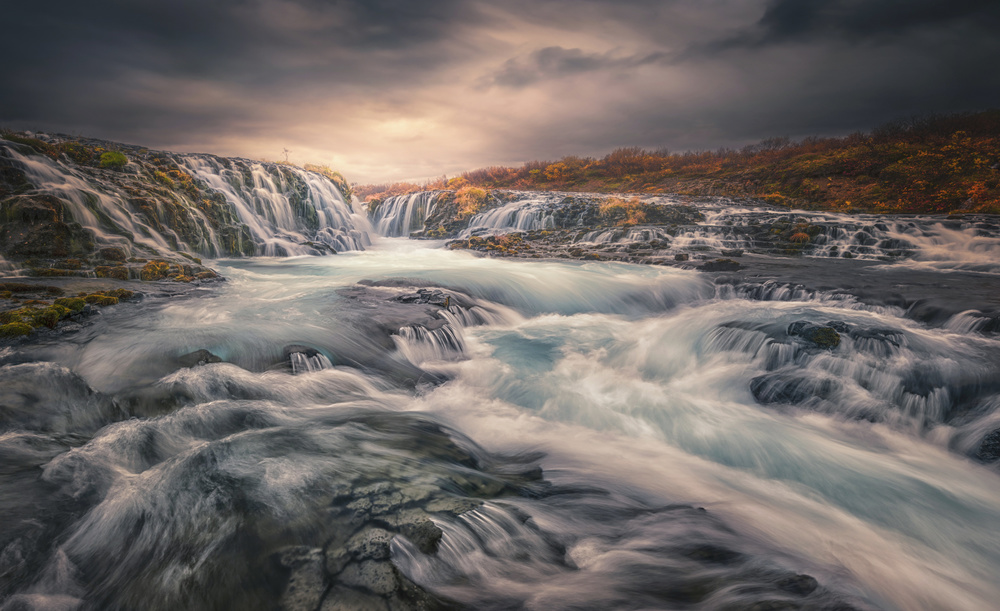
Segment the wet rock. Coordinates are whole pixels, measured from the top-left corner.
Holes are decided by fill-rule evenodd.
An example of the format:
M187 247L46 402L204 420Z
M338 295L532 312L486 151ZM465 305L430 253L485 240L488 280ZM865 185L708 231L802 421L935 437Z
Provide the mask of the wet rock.
M437 552L439 543L443 535L442 530L438 527L428 518L423 518L414 521L408 522L398 525L398 528L402 535L414 543L421 552L425 554L429 554Z
M778 588L787 592L801 596L807 596L817 589L819 585L817 580L811 576L803 574L782 578L776 584Z
M674 256L674 260L680 262L688 261L689 259L689 254L685 253L679 253Z
M0 203L0 253L15 257L35 257L62 258L87 254L93 251L94 245L93 235L73 220L66 207L58 198L48 195L17 196Z
M823 326L816 325L803 321L797 321L790 324L787 330L788 335L800 337L813 344L821 348L828 349L832 349L838 347L841 341L841 337L837 330L833 325ZM843 322L836 325L842 328Z
M281 566L290 570L290 576L279 603L281 611L311 611L317 608L321 601L328 585L324 570L323 553L321 549L298 546L279 551L278 561Z
M722 249L721 254L726 257L742 257L744 253L744 249Z
M981 443L976 455L979 459L985 462L991 462L1000 459L1000 429L997 429L986 436Z
M205 349L198 349L200 350L185 354L176 359L181 367L189 368L205 364L222 362L221 358Z
M357 534L348 541L346 548L357 560L388 560L390 556L390 543L395 534L380 528L369 528Z
M717 259L708 262L699 267L699 271L706 272L718 272L737 271L742 268L741 264L730 259Z
M388 561L367 560L359 563L349 564L338 576L338 581L346 585L367 590L379 595L386 596L394 593L400 586L398 574L394 566Z
M393 300L403 303L418 304L427 304L445 307L450 304L450 296L441 290L422 288L415 293L404 294L397 297Z
M833 381L825 379L808 378L786 373L779 372L756 377L751 380L750 389L757 402L763 404L769 404L780 403L796 405L802 404L814 398L824 399L830 395L836 387Z
M98 251L98 256L106 260L124 262L127 258L127 254L121 247L106 247L108 248L103 248Z
M391 611L385 599L344 586L335 586L323 601L319 611Z

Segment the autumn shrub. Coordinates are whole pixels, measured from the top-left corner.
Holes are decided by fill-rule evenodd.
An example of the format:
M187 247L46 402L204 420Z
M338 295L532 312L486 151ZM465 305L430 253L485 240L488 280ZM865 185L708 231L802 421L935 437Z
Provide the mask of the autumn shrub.
M477 187L467 186L458 190L455 195L455 200L458 205L458 212L459 216L464 217L472 216L478 212L484 207L487 196L487 190Z

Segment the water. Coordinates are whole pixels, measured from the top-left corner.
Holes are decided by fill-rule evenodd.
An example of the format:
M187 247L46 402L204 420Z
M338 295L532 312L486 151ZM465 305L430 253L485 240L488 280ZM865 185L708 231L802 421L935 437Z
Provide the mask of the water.
M997 469L968 459L988 432L1000 428L1000 343L968 321L932 328L905 317L903 309L824 294L767 289L755 295L714 285L705 274L658 266L478 258L431 243L381 238L369 250L337 256L220 260L212 263L230 281L203 295L125 305L74 336L3 352L0 491L5 525L0 528L0 593L7 608L113 609L318 608L319 604L429 606L444 600L475 609L820 608L964 610L991 609L1000 597L1000 489ZM838 347L821 349L791 331L800 322L840 328ZM178 369L177 356L205 348L226 361ZM435 597L431 603L399 584L404 576ZM387 530L385 547L359 545Z
M34 194L45 194L58 198L67 210L66 222L75 221L91 233L97 246L116 246L136 255L166 255L180 250L208 257L242 254L272 256L323 254L333 250L360 250L370 243L371 227L366 217L345 199L332 182L321 175L290 166L239 159L223 159L208 155L155 154L168 160L203 189L197 197L183 188L167 188L154 177L157 168L138 156L120 172L97 170L35 154L27 155L5 141L0 144L0 160L23 173ZM0 274L8 265L0 260ZM206 195L218 199L200 201Z
M389 197L371 213L371 217L375 230L379 235L391 237L406 237L412 232L421 230L427 217L433 213L435 200L441 192L437 191L425 191L404 195Z

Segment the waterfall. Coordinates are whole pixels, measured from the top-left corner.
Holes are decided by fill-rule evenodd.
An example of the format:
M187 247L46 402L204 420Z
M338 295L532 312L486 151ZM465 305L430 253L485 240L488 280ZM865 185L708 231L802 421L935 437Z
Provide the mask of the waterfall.
M422 228L425 220L433 211L436 197L442 192L438 191L424 191L409 194L389 197L371 211L372 220L375 226L375 232L379 235L390 237L404 237Z
M24 194L31 197L52 196L63 206L68 222L76 223L91 234L99 246L117 246L141 256L161 256L184 251L211 257L247 255L279 256L326 253L341 250L363 250L370 242L371 227L366 217L349 204L331 180L316 173L290 166L239 159L227 159L206 155L176 155L171 153L128 150L131 162L119 171L111 171L28 153L26 147L0 140L0 162L22 175L32 190ZM174 178L157 168L169 169Z
M271 256L310 254L315 248L308 242L317 242L339 250L363 250L369 243L370 225L362 214L357 213L330 181L316 174L290 166L279 166L241 160L230 168L217 158L201 155L189 155L179 158L179 165L192 176L205 182L211 189L223 194L236 211L240 221L248 227L260 255Z
M532 193L526 197L476 215L469 222L468 227L462 234L463 238L474 235L501 233L513 231L525 231L555 228L555 220L551 213L551 208L564 196L544 193Z

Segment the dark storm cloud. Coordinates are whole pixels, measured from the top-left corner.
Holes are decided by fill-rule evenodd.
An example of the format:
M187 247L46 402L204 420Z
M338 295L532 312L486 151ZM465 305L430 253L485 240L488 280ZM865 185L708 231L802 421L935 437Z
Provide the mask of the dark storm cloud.
M335 163L357 181L419 178L486 165L573 154L598 155L618 146L668 146L675 149L735 146L765 137L841 134L912 114L982 108L1000 100L1000 73L992 65L1000 54L1000 2L976 0L576 0L180 0L172 2L97 0L88 3L59 0L43 3L7 2L3 11L4 32L0 39L0 125L77 133L153 146L272 158L286 146L303 160Z
M621 70L663 61L669 57L664 53L654 53L618 57L613 52L603 53L587 53L578 48L568 49L556 46L536 50L525 59L510 59L496 72L483 80L482 86L494 85L513 88L520 88L541 81L588 72L612 69Z
M260 102L310 91L317 79L334 80L346 87L378 85L380 81L409 80L452 60L446 41L456 24L476 22L474 9L458 0L286 1L253 0L153 2L108 0L101 2L10 3L3 12L8 26L0 40L0 52L6 59L4 87L0 88L0 121L49 123L64 121L93 125L137 126L143 122L177 118L186 127L207 126L223 117L239 118L243 111L238 107L201 108L197 116L180 116L185 100L171 99L169 81L176 81L179 96L185 95L185 85L199 80L227 90L232 96L255 95ZM163 87L153 87L141 77L153 76Z
M823 40L836 39L852 42L872 42L889 43L919 31L940 31L961 28L993 33L1000 24L1000 4L992 0L770 0L762 17L754 26L731 37L694 47L703 50L715 51L733 48L760 47L791 42L815 43Z

